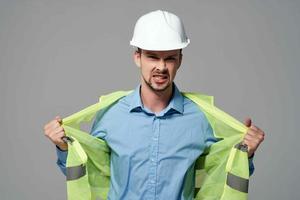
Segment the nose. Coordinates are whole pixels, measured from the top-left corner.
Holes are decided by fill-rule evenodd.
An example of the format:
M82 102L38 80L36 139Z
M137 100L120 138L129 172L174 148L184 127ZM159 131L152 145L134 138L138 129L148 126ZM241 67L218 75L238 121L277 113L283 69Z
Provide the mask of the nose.
M157 64L156 68L161 71L163 71L166 67L166 63L164 59L160 59L158 63Z

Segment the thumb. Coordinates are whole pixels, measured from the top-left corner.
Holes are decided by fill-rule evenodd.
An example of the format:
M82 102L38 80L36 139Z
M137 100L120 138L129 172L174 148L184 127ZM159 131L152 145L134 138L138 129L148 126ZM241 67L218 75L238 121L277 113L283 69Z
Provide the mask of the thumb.
M60 124L62 121L62 120L60 116L56 116L55 118Z
M247 117L244 122L244 125L248 127L250 127L252 122L251 119L252 118Z

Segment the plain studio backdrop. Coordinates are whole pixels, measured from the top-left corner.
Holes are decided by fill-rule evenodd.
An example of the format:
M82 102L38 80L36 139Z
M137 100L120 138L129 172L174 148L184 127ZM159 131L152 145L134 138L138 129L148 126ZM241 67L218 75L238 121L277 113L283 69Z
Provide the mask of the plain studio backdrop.
M139 82L139 71L132 59L133 48L129 46L135 22L142 15L150 11L161 9L176 13L184 22L191 44L183 51L184 59L175 81L181 91L195 91L215 96L216 105L242 122L248 116L252 118L254 123L266 132L265 140L256 153L254 161L256 169L250 181L249 199L265 200L300 199L299 127L299 103L300 25L300 2L291 0L252 0L160 1L133 0L113 1L96 1L64 0L60 1L40 0L0 0L0 118L1 135L0 146L0 200L25 200L40 199L49 200L66 199L66 191L65 178L56 166L55 146L44 136L43 129L44 124L58 115L65 117L96 102L99 96L117 90L127 90L135 88Z

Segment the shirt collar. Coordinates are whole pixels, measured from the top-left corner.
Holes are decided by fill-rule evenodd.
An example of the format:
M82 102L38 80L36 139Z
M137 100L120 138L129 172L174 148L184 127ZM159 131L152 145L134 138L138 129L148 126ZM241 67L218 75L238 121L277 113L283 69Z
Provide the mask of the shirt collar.
M178 89L176 85L173 82L173 92L172 97L167 107L160 112L164 112L161 114L164 114L173 110L174 111L176 111L182 114L183 112L183 97L181 93ZM138 85L131 95L131 101L129 109L129 112L145 110L149 110L143 106L141 99L140 90L141 85Z

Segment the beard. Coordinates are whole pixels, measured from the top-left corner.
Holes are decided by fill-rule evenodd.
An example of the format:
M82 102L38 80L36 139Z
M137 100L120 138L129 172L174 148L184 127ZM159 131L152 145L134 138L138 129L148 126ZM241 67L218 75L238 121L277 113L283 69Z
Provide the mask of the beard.
M165 83L162 84L156 83L155 79L155 75L151 75L151 77L147 80L143 75L142 73L142 76L143 80L148 87L153 91L157 92L161 92L166 91L170 86L171 88L172 83L170 82L169 75L166 73L155 73L159 75L162 75L166 78L163 79L165 79Z

